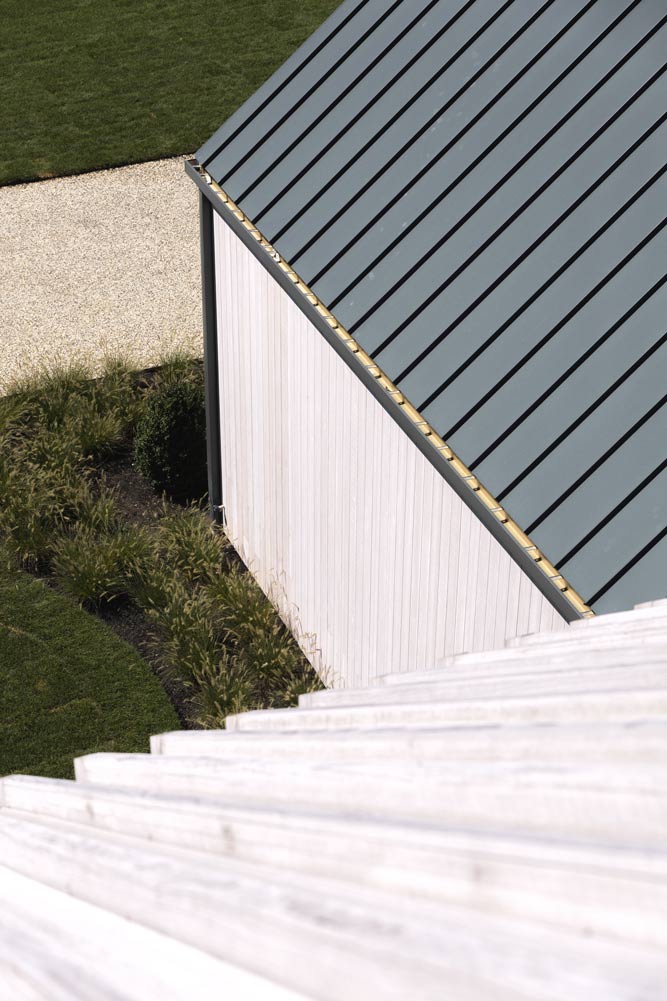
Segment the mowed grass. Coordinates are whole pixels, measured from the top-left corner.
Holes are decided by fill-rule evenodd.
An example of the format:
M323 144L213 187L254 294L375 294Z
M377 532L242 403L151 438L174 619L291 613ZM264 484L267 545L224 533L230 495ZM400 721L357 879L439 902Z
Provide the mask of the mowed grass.
M28 574L0 568L0 774L25 773L64 778L73 778L72 760L76 756L97 751L148 752L150 734L181 727L177 717L160 684L145 661L101 622Z
M0 42L0 184L62 175L193 152L279 66L338 5L338 0L226 0L216 4L197 4L187 0L33 0L2 0Z

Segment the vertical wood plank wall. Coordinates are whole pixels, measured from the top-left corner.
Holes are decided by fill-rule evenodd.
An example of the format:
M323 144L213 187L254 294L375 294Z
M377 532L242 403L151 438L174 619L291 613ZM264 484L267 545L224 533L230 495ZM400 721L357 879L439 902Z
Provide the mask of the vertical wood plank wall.
M427 668L448 654L494 648L522 632L565 628L564 620L368 391L245 246L215 214L216 285L219 343L223 496L228 533L242 557L296 633L306 654L330 686L361 686L376 674Z

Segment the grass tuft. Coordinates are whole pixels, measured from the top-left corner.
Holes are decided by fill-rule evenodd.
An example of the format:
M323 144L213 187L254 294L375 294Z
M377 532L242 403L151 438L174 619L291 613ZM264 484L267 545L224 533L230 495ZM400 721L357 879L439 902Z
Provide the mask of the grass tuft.
M51 565L53 574L62 591L75 599L79 604L96 609L117 599L130 599L132 581L138 568L151 558L152 548L147 532L126 526L121 530L109 533L87 526L78 526L71 536L62 537L54 544Z
M49 567L56 540L82 522L92 530L109 531L116 519L112 499L98 486L93 462L126 451L130 444L133 429L143 406L144 395L137 389L137 379L116 359L109 365L100 379L92 380L85 368L74 366L58 371L48 369L14 385L12 395L0 401L0 530L18 559L26 568L43 570Z
M157 529L156 542L158 555L161 562L166 565L192 585L211 583L219 578L231 555L231 547L223 535L215 529L208 518L203 516L199 506L192 504L185 508L169 508L165 503Z

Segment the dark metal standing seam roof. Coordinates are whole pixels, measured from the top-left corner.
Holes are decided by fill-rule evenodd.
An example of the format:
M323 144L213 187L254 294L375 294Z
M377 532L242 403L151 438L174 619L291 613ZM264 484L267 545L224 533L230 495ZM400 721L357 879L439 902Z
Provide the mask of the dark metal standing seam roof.
M663 0L348 0L198 152L198 160L593 608L605 612L667 595L667 7Z

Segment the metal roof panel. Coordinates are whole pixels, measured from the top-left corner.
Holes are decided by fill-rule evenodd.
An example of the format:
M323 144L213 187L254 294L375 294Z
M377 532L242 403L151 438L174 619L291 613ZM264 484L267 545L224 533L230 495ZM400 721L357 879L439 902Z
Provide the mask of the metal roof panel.
M667 412L661 403L667 367L667 19L664 0L348 0L200 150L197 158L331 311L579 592L608 610L667 594L656 553L663 553L667 508L662 469Z

